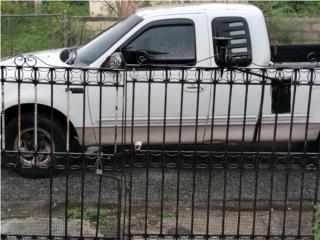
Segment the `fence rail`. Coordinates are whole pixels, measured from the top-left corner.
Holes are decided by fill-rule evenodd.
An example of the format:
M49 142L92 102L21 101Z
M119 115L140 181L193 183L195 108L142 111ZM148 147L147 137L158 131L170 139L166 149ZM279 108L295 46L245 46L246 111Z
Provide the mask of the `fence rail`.
M1 66L1 124L2 184L2 239L19 238L68 238L103 239L202 238L206 239L253 238L257 239L312 238L316 232L315 225L320 220L315 207L319 204L320 166L318 137L320 127L319 104L320 68L316 65L294 67L252 68L235 68L229 69L156 66L129 66L125 69L60 68L46 65L32 56L24 57L16 57L11 66ZM29 176L42 176L42 178L25 178Z

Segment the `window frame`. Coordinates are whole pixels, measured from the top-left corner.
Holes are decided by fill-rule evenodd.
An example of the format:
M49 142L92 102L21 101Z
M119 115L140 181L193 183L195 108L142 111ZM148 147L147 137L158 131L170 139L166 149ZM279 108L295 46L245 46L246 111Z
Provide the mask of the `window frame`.
M179 63L178 59L175 63L157 64L151 63L148 65L178 65L195 66L197 62L197 52L196 33L195 24L193 20L189 18L173 18L175 19L170 19L158 20L154 21L143 26L128 39L114 52L122 52L125 47L131 43L136 39L142 34L150 29L159 27L178 26L192 26L194 41L194 51L195 55L193 61L194 62L186 63Z
M143 18L140 17L135 14L133 14L123 19L122 19L113 25L109 27L100 33L84 45L79 47L77 51L78 54L76 58L74 63L72 65L76 64L86 66L90 65L96 61L101 57L120 40L130 31L143 21ZM131 20L130 24L131 23L130 27L126 29L123 33L118 35L116 39L108 44L105 43L106 36L104 35L110 34L110 31L118 30L119 32L119 25L128 20ZM82 51L84 50L87 52L89 46L89 51L98 47L96 41L98 41L102 39L102 40L103 49L98 52L94 58L95 59L78 59L83 55ZM134 21L133 23L132 21L133 19Z
M252 47L251 34L247 20L245 18L238 16L229 16L227 17L219 17L213 18L211 22L212 38L212 43L215 50L214 36L215 37L217 37L216 32L217 34L216 23L217 21L221 21L225 23L227 22L231 23L238 22L242 22L244 26L240 26L230 27L225 30L230 30L237 31L244 30L246 34L241 36L245 36L245 40L248 42L244 44L234 44L240 48L247 48L248 62L241 63L243 62L239 61L241 67L247 67L252 64L253 56ZM228 44L228 53L232 56L237 56L237 54L235 53L231 53L231 48L232 44ZM236 37L237 36L227 36L235 39L232 40L243 39L243 38L233 38ZM216 64L217 62L216 53L214 51L214 57ZM221 37L223 36L218 36Z

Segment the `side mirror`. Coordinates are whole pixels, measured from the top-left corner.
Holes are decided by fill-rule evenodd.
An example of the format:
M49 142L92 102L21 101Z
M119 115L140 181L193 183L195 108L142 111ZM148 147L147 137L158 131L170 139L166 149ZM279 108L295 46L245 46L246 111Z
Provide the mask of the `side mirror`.
M103 63L103 67L106 67L112 69L120 69L125 67L125 62L123 54L120 52L114 52L106 61L104 65Z
M221 37L214 37L213 40L214 40L216 56L215 59L218 66L223 68L229 65L228 51L227 47L228 49L229 41L233 38Z

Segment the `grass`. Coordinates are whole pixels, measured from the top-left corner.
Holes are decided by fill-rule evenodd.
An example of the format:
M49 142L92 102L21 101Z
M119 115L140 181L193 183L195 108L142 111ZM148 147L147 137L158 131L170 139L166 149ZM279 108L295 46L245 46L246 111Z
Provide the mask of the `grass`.
M30 17L21 16L19 17L1 17L2 22L1 27L1 57L17 54L48 49L61 48L66 44L66 46L74 46L86 43L87 42L94 37L94 32L89 30L80 18L66 18L69 22L65 22L58 16ZM67 34L63 34L65 30Z
M315 223L313 227L314 233L314 240L320 240L320 203L315 206Z
M73 46L79 44L80 37L82 34L82 44L93 37L89 30L82 33L82 23L81 19L73 19L72 21L67 17L62 19L62 15L67 16L85 16L89 15L89 2L57 1L43 1L43 3L37 6L30 1L28 2L5 1L1 4L1 53L0 57L10 56L16 54L34 51L64 47L65 42L67 46ZM23 16L30 14L60 14L60 16ZM23 14L22 16L8 17L2 15L10 15L11 14Z
M153 215L149 214L148 217L148 225L153 226L154 226L160 223L161 218L161 214L157 215ZM163 215L163 220L168 219L174 218L175 216L175 214L171 212L165 211L164 210L162 217ZM136 214L135 217L141 225L142 224L144 223L145 216L144 214L140 215L141 214Z
M108 226L110 225L116 220L116 216L113 214L112 213L110 209L106 208L102 208L100 209L99 224L102 225ZM84 209L83 210L83 219L89 221L93 223L96 223L97 219L97 209L95 208L86 208ZM71 219L81 219L81 208L73 208L68 210L68 218Z
M8 213L3 211L1 211L1 215L0 219L3 220L8 218Z
M159 216L150 216L148 220L148 223L151 225L156 225L160 222L161 218L161 215L157 215ZM175 214L171 212L167 211L164 211L162 215L163 219L163 220L168 219L174 218L175 216Z
M163 214L163 219L167 219L174 218L175 217L175 213L164 211Z
M59 17L24 17L9 18L1 17L2 22L1 27L1 56L8 56L15 53L20 53L27 52L49 48L48 47L53 48L58 48L63 46L63 33ZM11 32L9 34L9 28ZM10 27L8 26L10 23Z
M101 208L100 211L99 224L107 226L111 225L116 221L117 217L114 213L112 213L110 209L106 208ZM96 223L97 219L97 209L95 208L85 208L83 211L83 219L89 221L93 223ZM71 219L81 219L81 208L70 208L68 212L68 218ZM149 215L148 218L148 224L152 226L159 224L161 219L161 215L157 215ZM176 217L174 213L168 211L164 211L162 217L163 215L163 220L172 218ZM144 215L137 214L136 216L139 221L144 221Z

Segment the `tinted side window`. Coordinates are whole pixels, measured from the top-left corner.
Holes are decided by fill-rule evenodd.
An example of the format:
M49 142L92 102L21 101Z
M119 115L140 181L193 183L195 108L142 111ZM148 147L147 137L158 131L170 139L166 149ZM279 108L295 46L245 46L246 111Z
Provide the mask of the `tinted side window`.
M248 25L245 19L240 17L221 17L213 20L212 23L212 27L213 39L216 37L222 37L231 38L228 43L228 57L233 61L235 61L238 66L247 66L251 63L252 59L252 52L250 34L249 30Z
M147 29L140 34L132 41L123 48L122 51L128 64L137 64L141 63L148 64L192 64L196 62L195 36L194 25L190 24L183 24L181 25L167 25L153 26Z

